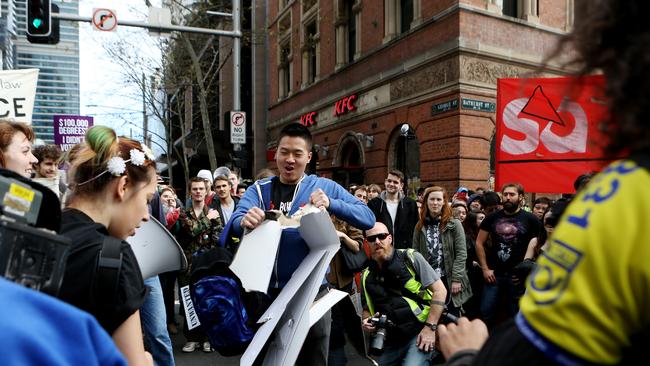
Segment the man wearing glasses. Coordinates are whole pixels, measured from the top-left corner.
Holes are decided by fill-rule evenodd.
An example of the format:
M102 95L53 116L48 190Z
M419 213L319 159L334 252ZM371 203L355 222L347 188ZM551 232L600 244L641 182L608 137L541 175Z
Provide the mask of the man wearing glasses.
M377 222L374 227L365 233L370 249L372 260L369 267L362 273L362 284L365 297L365 304L363 312L363 330L374 334L377 330L371 319L371 314L375 319L385 314L388 320L395 325L387 327L384 349L376 360L381 365L427 365L434 347L437 324L445 307L446 289L443 283L421 254L412 249L402 250L393 248L392 237L383 223Z
M394 238L394 246L398 249L406 249L412 247L412 240L415 226L418 221L418 212L417 203L412 199L403 195L404 174L398 170L390 170L385 181L385 191L375 198L368 202L368 206L374 213L378 222L382 222L387 228Z

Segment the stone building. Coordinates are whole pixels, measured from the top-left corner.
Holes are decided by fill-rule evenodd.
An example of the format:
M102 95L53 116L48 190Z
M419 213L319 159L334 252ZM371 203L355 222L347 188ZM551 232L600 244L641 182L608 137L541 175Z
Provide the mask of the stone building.
M440 184L448 188L487 186L490 175L490 149L495 129L496 79L503 77L521 77L534 74L555 46L558 37L570 29L573 17L573 0L314 0L269 0L268 5L268 133L267 160L273 159L275 137L284 124L300 121L312 130L315 144L310 170L346 185L352 183L382 183L389 169L398 168L406 174L412 187L432 183ZM561 73L551 65L546 68L547 73Z

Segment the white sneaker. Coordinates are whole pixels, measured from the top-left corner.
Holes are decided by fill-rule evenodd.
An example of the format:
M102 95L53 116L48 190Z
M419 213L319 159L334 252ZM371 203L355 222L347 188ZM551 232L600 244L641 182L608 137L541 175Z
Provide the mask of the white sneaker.
M207 342L203 342L203 352L209 353L213 351L210 343L206 341Z
M190 353L194 351L200 346L200 342L188 342L183 346L182 351L186 353Z

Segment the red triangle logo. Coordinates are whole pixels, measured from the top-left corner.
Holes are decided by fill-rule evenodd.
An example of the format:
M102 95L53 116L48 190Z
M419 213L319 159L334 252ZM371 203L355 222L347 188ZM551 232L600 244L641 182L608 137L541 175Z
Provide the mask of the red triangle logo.
M550 100L543 91L542 87L538 85L520 113L535 117L565 126L565 124Z

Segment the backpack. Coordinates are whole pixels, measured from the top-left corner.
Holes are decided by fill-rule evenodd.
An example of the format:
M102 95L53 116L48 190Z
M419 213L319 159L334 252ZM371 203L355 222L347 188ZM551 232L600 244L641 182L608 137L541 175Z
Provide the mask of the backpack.
M253 337L257 328L256 322L262 314L270 300L264 293L246 293L237 277L228 267L232 261L232 254L224 248L216 247L206 252L194 259L190 280L190 292L195 311L208 338L213 348L225 357L243 354Z

